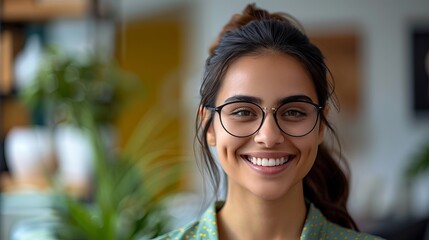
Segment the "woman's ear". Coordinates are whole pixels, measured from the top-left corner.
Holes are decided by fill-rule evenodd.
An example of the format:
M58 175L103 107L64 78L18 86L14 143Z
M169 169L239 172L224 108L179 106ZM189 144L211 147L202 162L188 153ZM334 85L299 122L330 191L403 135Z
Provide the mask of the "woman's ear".
M216 138L215 133L213 128L213 124L210 124L209 128L208 128L206 136L208 145L214 147L212 146L216 146Z
M319 116L319 122L320 120L319 127L318 139L319 138L318 144L321 144L323 142L326 128L326 123L322 121L322 117ZM326 104L321 113L325 118L328 116L330 109L329 105L327 104Z
M211 117L212 112L206 108L204 107L200 107L199 111L200 117L201 120L202 118L202 125L203 129L205 128L206 124L210 124L208 127L206 134L206 136L207 144L210 146L216 146L216 138L213 126L212 121L209 121Z

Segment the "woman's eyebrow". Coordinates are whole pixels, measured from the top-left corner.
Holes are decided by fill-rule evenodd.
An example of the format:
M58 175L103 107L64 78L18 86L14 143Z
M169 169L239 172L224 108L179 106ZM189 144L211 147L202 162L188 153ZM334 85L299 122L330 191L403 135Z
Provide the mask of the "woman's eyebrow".
M243 101L255 103L260 104L262 103L262 100L260 98L251 96L243 95L235 95L226 99L224 102L225 103L233 102L238 101ZM278 102L279 105L289 102L296 101L304 101L313 102L313 101L309 96L303 95L292 95L294 96L290 96L283 98L280 100Z
M305 101L312 102L313 104L313 100L308 96L304 95L292 95L294 96L290 96L283 98L280 100L278 102L279 105L289 102L298 101Z
M251 96L241 95L236 95L228 98L223 102L225 103L239 101L243 101L250 102L254 103L261 104L262 100L259 98Z

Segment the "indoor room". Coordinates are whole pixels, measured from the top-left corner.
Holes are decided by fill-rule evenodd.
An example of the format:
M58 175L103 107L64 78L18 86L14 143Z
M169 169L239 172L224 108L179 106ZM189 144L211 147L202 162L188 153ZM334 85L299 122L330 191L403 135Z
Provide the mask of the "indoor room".
M272 12L285 12L297 19L311 42L320 49L333 80L336 97L331 100L327 117L338 137L328 140L340 156L338 164L347 174L349 180L347 210L361 231L388 239L429 239L429 0L390 1L295 0L281 1L270 0L252 1L133 0L2 0L0 4L0 187L0 239L151 239L195 221L213 201L226 198L230 183L218 160L212 167L219 169L218 192L210 183L210 174L201 174L201 160L195 147L198 143L196 125L200 111L200 88L205 76L206 60L214 53L208 51L218 40L219 33L234 14L239 13L250 3ZM256 131L261 131L270 117L262 110L262 123ZM284 132L277 118L277 110L273 109L277 126ZM209 149L216 158L218 153L212 145ZM221 115L222 109L211 106Z

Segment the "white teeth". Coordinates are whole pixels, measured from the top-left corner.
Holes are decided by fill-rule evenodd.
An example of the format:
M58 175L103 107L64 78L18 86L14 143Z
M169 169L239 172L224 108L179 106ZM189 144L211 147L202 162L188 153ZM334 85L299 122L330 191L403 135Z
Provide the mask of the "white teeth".
M269 161L268 163L269 160L265 158L263 158L262 161L262 166L268 166L268 165Z
M288 162L289 158L289 157L273 158L262 158L252 157L248 157L248 159L252 164L260 166L278 166Z

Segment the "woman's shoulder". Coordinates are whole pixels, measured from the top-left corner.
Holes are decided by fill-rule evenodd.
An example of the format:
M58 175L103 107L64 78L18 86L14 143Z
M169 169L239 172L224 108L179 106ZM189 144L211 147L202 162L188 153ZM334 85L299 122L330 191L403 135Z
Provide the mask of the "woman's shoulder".
M326 229L324 233L326 237L322 239L354 239L358 240L362 239L369 240L382 240L383 238L366 233L356 231L351 229L345 228L334 223L328 222L326 226Z
M154 240L165 240L184 239L196 239L197 237L197 233L199 222L200 221L195 221L181 228L172 231L161 236L155 238Z
M190 223L183 227L172 231L164 235L155 238L155 240L170 240L193 239L200 239L217 240L218 238L216 215L217 210L223 205L220 201L216 203L211 205L203 214L200 219Z
M357 239L376 240L382 240L382 238L369 234L357 231L347 228L341 226L331 222L324 217L320 210L316 208L313 204L311 204L309 213L302 232L301 239L315 239L316 236L318 240L319 239Z
M345 228L329 221L324 217L320 210L316 208L312 203L311 205L301 235L301 240L323 239L327 240L340 239L351 239L382 240L382 238L368 234L355 231L351 229ZM200 239L217 240L218 236L216 218L216 211L222 207L222 203L213 204L209 209L207 209L200 219L193 222L185 226L158 237L154 240L163 240Z

